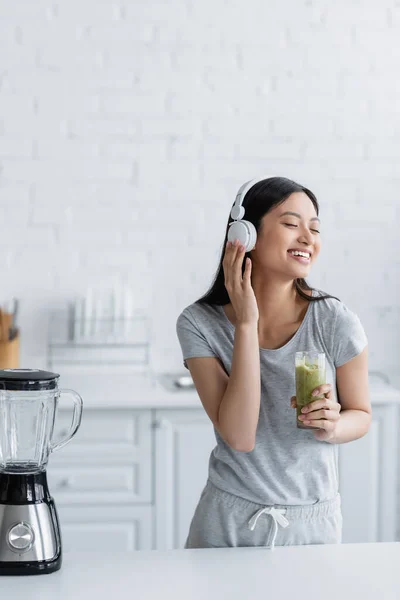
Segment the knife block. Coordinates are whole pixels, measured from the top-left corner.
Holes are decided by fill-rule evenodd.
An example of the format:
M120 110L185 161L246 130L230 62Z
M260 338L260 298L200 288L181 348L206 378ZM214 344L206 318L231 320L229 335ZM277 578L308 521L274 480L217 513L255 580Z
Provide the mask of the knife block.
M19 346L20 342L20 336L18 331L16 336L11 340L0 341L0 369L19 368L19 356L20 350Z

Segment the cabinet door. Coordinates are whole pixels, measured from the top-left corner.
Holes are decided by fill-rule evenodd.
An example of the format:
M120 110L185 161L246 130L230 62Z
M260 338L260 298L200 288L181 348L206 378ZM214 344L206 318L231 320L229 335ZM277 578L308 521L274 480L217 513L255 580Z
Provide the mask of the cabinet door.
M152 502L152 442L151 409L132 410L88 409L83 414L81 427L68 445L50 456L48 472L50 490L55 496L57 504L87 504L98 505L111 503L132 504L137 503L146 504ZM72 415L61 410L56 419L54 440L62 439L68 431Z
M188 532L191 520L202 490L207 481L209 456L216 443L213 427L211 422L203 409L182 409L155 411L156 467L156 549L174 549L183 548Z
M397 468L397 452L398 418L397 405L386 405L373 406L373 417L369 432L363 438L348 443L339 445L339 456L340 490L342 498L343 526L343 543L378 542L390 542L396 540L396 502L398 477Z
M57 506L60 523L63 551L73 552L105 552L114 550L128 552L139 550L152 550L152 532L153 510L152 506L134 506L126 507L119 505L102 506L75 507Z

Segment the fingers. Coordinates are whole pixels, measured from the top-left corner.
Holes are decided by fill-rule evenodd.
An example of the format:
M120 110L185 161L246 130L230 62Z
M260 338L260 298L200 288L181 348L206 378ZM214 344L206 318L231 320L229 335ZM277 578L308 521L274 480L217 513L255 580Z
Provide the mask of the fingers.
M229 294L229 289L232 283L232 266L236 252L236 247L233 246L231 242L228 241L226 245L225 250L224 256L222 264L223 266L225 285Z
M242 280L242 265L245 252L244 247L240 244L239 240L235 240L233 244L227 241L225 253L223 261L224 268L225 278L229 284L233 284L237 282Z
M333 432L336 426L335 422L323 419L324 420L316 420L310 421L307 423L313 427L316 427L327 432Z
M292 396L290 400L290 404L292 408L297 408L297 403L296 396Z
M312 395L313 396L319 396L325 394L329 395L332 390L332 385L330 384L322 384L313 390Z
M252 265L251 260L248 256L245 260L245 269L243 275L243 279L248 283L251 285L251 275Z
M341 407L340 403L326 399L318 400L311 403L302 408L301 412L302 414L297 418L306 425L310 425L318 427L322 427L328 431L332 431L328 428L320 424L324 422L334 424L339 420L340 416Z
M232 268L233 268L234 276L236 282L242 282L242 266L245 254L244 246L240 244L240 242L235 239L235 243L237 243L235 258Z
M237 239L233 242L232 242L227 241L225 254L228 258L232 265L234 261L235 260L239 250L240 250L241 245L238 239Z
M320 410L311 412L312 413L302 414L298 417L300 421L306 424L312 423L314 425L315 421L318 421L322 419L334 422L338 421L340 416L338 411L323 409Z
M308 404L301 409L301 413L308 413L313 411L317 411L325 408L336 412L340 412L342 406L338 402L330 400L326 398L322 398L324 399L317 400Z
M225 250L224 258L224 262L227 267L231 267L234 263L236 257L237 251L237 245L232 244L231 242L227 242Z

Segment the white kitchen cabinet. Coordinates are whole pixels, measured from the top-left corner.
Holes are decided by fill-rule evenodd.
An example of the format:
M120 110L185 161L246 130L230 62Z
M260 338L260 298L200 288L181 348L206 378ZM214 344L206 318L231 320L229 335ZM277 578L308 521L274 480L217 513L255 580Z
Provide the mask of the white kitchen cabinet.
M156 540L156 549L170 549L183 548L187 536L189 525L202 490L207 481L209 456L216 443L213 427L208 417L202 409L156 410L155 424L155 498L156 510L155 514Z
M48 474L48 480L52 493L56 494L59 502L69 505L74 504L102 504L106 503L131 504L144 497L136 491L140 488L137 465L129 464L99 465L97 462L83 462L52 466ZM146 495L146 501L150 503L151 497ZM151 474L149 469L146 474Z
M81 426L70 444L50 456L48 471L49 490L55 500L60 520L62 538L64 550L85 551L102 551L114 548L128 552L153 548L154 507L153 502L153 460L152 455L153 441L152 418L151 410L103 410L84 410ZM70 425L71 413L61 409L56 421L54 440L64 437Z
M130 552L137 550L151 550L153 545L152 533L153 521L153 508L149 506L76 506L70 507L57 503L57 509L59 517L63 548L64 551L85 552L107 552L111 550Z
M387 542L396 541L397 518L398 450L397 440L399 428L398 417L398 407L394 404L382 404L373 406L373 419L368 433L362 438L339 446L339 469L343 519L343 543L376 542Z
M68 445L52 454L49 461L48 478L50 489L57 497L59 503L68 504L101 504L108 503L127 504L137 503L150 504L152 500L152 443L151 410L88 410L83 413L81 426L73 439ZM71 414L62 411L56 420L54 440L64 437L70 423Z

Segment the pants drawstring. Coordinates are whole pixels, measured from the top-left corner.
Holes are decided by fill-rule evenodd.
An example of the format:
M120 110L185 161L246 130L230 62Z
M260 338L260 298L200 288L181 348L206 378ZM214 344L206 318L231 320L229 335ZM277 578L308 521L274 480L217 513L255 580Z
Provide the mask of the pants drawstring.
M289 525L289 521L284 516L286 509L277 509L273 507L265 507L258 510L250 519L248 523L250 530L253 531L256 525L259 518L262 514L267 514L273 517L274 525L274 533L272 541L270 548L273 550L278 529L278 523L281 527L285 528Z

